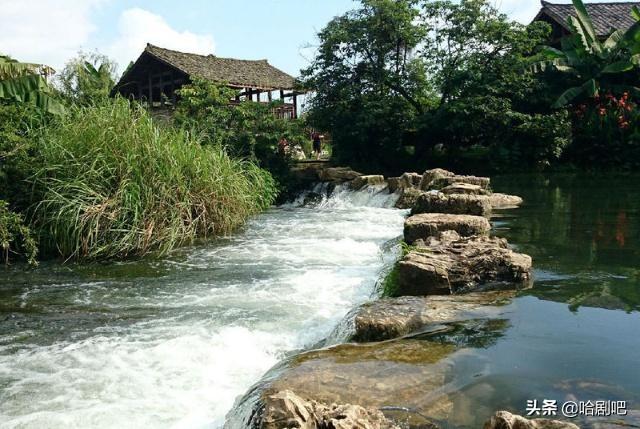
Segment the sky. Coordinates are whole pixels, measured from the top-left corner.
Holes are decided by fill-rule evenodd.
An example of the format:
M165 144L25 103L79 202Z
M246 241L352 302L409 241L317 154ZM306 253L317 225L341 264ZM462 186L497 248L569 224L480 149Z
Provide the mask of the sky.
M98 51L115 59L121 71L142 52L147 42L170 49L244 59L268 59L271 64L295 76L299 76L299 70L307 65L317 41L315 35L331 18L354 8L358 3L352 0L158 0L0 0L0 53L7 54L21 61L47 64L59 70L81 50L89 52ZM528 24L540 8L539 0L494 0L496 6L515 20Z

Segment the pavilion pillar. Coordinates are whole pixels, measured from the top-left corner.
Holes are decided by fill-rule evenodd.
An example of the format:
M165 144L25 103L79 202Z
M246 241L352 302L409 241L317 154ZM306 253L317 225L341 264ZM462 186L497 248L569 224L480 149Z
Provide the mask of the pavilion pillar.
M271 103L272 101L272 91L270 90L267 92L268 96L268 102Z
M294 93L293 98L293 119L296 119L297 117L297 109L298 105L297 100L297 94Z

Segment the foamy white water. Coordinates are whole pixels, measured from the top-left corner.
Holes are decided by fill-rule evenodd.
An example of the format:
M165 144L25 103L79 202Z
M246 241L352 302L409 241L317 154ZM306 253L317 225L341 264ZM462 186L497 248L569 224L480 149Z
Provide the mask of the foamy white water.
M402 234L403 212L390 208L395 198L375 188L355 193L338 188L331 198L325 198L315 209L292 205L272 210L252 220L244 232L209 246L186 250L164 261L129 263L105 266L61 267L52 264L27 273L17 270L0 274L0 428L220 428L236 397L242 394L288 352L310 346L327 336L351 307L370 298L383 266L396 256L383 245Z

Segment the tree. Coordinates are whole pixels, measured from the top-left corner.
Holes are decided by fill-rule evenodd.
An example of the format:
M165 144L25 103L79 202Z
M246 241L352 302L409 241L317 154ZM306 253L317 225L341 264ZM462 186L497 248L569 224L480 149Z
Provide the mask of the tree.
M63 108L51 95L51 90L46 80L46 76L53 74L53 69L44 65L29 63L22 63L6 55L0 55L0 100L18 103L29 103L34 105L43 111L54 114L62 114Z
M586 98L594 98L604 94L622 95L625 91L640 98L640 89L635 86L638 75L633 73L640 63L640 10L634 5L633 14L638 21L627 30L616 30L602 43L598 38L591 19L582 0L573 0L577 17L571 16L568 21L573 33L561 41L561 50L546 45L540 53L532 58L533 63L530 69L537 73L551 70L559 75L566 86L570 86L557 99L553 105L554 108L559 108L577 101L582 101Z
M67 62L64 68L60 74L58 80L63 96L71 102L83 105L91 105L101 101L108 97L115 83L116 73L116 63L108 57L97 52L91 53L80 52L77 57Z
M320 43L312 64L302 72L304 85L316 92L311 100L310 121L318 128L330 131L333 139L333 154L340 162L348 162L365 170L374 168L393 169L403 154L404 135L412 128L415 118L424 112L432 96L421 62L415 56L415 49L425 36L423 28L417 24L418 12L416 0L363 0L360 8L333 19L318 35Z

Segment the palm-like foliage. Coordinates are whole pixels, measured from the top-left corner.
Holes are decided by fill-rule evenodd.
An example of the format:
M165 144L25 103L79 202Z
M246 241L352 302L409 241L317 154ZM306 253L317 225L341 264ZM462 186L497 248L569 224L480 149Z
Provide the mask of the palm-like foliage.
M577 16L568 18L573 33L561 41L561 49L546 46L532 60L531 71L542 72L550 69L565 75L572 86L562 93L553 106L562 107L581 97L596 97L603 93L619 93L628 92L640 97L640 89L626 82L625 74L634 70L640 63L640 10L634 6L633 15L638 21L626 31L616 30L603 43L599 40L590 17L582 0L572 0Z
M8 56L0 55L0 101L1 99L22 103L30 103L45 111L55 114L61 113L63 109L61 105L54 99L50 95L50 89L44 76L53 73L52 69L44 65L28 63L22 63L15 60Z

